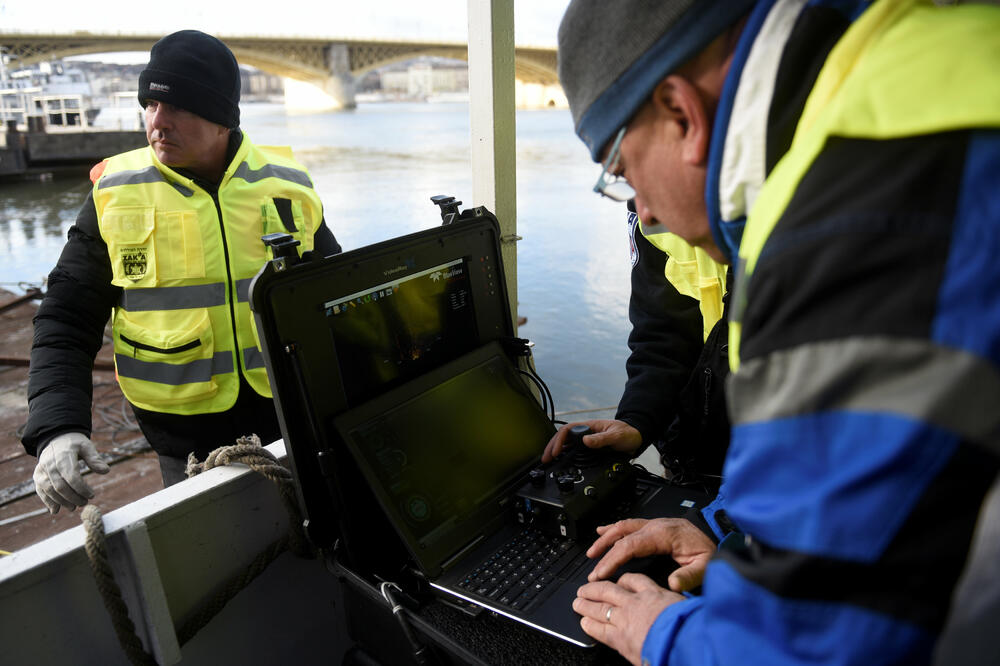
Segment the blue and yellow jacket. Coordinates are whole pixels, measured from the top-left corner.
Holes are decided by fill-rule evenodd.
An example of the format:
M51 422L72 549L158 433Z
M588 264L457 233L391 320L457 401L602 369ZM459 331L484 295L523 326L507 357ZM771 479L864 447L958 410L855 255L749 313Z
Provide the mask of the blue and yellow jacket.
M1000 8L973 4L946 8L918 0L879 0L850 25L825 58L786 154L777 161L744 224L712 211L717 242L737 260L730 348L734 369L729 389L733 429L724 482L727 515L751 538L739 548L722 550L708 567L702 596L671 605L659 616L645 639L643 658L651 663L868 664L929 662L965 559L981 502L997 473L1000 387L1000 264L1000 76ZM738 82L770 10L816 11L816 3L761 2L751 16L728 78Z

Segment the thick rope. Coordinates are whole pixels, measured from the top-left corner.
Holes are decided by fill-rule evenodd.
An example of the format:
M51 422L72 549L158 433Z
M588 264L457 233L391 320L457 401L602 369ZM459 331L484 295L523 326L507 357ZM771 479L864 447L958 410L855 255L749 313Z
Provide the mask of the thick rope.
M301 557L312 557L316 555L302 532L302 521L295 495L292 475L271 453L261 446L259 438L255 435L238 439L236 445L221 447L211 452L204 463L199 463L193 454L189 455L186 474L191 477L209 469L237 463L244 464L277 484L282 501L289 515L290 532L272 543L250 563L242 573L236 576L177 631L178 644L184 645L213 618L218 614L227 603L261 573L286 549ZM105 534L100 510L95 505L87 505L81 514L87 535L85 547L104 604L110 615L121 646L133 664L156 664L154 658L145 652L136 633L107 557Z
M183 645L220 612L227 603L261 573L286 549L301 557L311 557L315 555L302 530L301 514L296 500L291 472L280 463L275 456L261 446L259 438L255 435L238 439L236 445L221 447L211 452L203 463L198 463L193 453L189 455L185 472L189 478L210 469L236 463L244 464L277 484L284 505L288 513L290 526L288 534L275 541L254 559L242 573L232 578L225 587L208 602L178 630L178 642Z
M239 463L243 464L277 484L280 496L289 518L288 548L299 557L311 558L315 556L313 549L307 540L302 528L302 517L298 506L292 474L272 453L262 446L258 436L254 434L249 436L239 438L236 445L221 447L212 451L203 463L198 463L193 453L189 454L185 471L189 478L213 468Z
M81 513L81 518L84 524L86 533L85 548L102 600L110 616L119 642L132 664L139 665L157 664L155 659L145 651L141 642L135 632L135 627L128 615L128 609L123 600L120 589L116 582L108 559L101 511L93 504L85 506Z
M287 549L289 540L287 536L277 539L253 560L243 572L233 577L222 590L202 606L196 614L188 619L177 631L177 637L179 645L184 645L215 617L225 606L232 599L260 574L283 552Z

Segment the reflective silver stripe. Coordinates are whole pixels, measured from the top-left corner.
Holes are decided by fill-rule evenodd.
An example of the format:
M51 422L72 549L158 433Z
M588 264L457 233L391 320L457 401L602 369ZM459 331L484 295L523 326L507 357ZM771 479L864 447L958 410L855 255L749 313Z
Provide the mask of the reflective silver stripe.
M741 323L747 306L747 292L746 285L750 278L747 272L747 258L741 256L737 258L736 271L733 281L734 287L734 293L732 296L730 318L730 322Z
M199 359L186 364L175 364L139 360L124 354L115 354L117 371L119 376L175 386L190 383L210 381L213 375L230 373L234 371L232 354L228 352L216 352L211 359Z
M247 370L259 369L265 367L265 360L261 351L255 347L243 349L243 355L244 365Z
M173 181L169 181L169 184L175 188L179 193L186 197L190 197L194 195L194 191L178 183Z
M100 179L98 189L102 189L124 185L143 184L157 182L167 182L186 198L194 195L193 191L173 181L168 181L160 171L153 165L142 169L124 171L110 174Z
M942 347L929 341L883 337L863 337L813 343L743 362L738 372L731 375L729 387L730 417L734 424L777 419L819 411L843 410L902 414L947 429L1000 452L1000 410L996 407L1000 392L1000 374L989 361L959 349Z
M258 170L253 170L249 167L248 163L244 161L239 166L233 175L234 178L241 178L251 183L259 181L265 178L275 178L289 181L305 187L312 188L312 183L307 174L303 171L289 167L267 164L262 167Z
M202 285L152 288L141 288L123 289L119 305L124 310L131 312L175 310L194 308L206 308L226 304L226 285L222 282Z
M246 278L248 279L237 280L235 285L236 287L236 298L237 302L247 302L249 299L249 292L250 284L254 278Z
M155 182L166 181L166 179L160 171L154 166L150 166L137 170L130 170L109 174L100 179L98 189L102 189L124 185L150 183Z

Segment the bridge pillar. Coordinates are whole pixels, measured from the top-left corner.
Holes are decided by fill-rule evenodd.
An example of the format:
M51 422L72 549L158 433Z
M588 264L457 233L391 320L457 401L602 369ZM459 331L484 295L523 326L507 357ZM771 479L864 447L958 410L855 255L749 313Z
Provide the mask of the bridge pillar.
M323 86L324 91L339 103L340 108L347 109L352 109L356 107L354 85L354 78L350 71L349 51L347 44L331 44L329 52L328 66L330 74Z
M351 109L356 108L354 88L354 80L349 68L348 46L344 44L331 44L325 68L328 72L327 76L313 76L303 79L285 78L285 106L298 111L321 112L325 111Z

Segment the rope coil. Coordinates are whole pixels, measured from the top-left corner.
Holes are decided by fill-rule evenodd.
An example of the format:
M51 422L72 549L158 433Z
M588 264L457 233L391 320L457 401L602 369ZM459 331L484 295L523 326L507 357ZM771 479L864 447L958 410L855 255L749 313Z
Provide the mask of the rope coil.
M256 434L237 439L237 444L214 449L203 463L199 463L193 453L189 455L185 472L189 478L212 468L241 463L275 483L289 517L289 532L268 546L240 573L236 575L212 598L177 630L178 644L184 645L218 614L226 604L259 575L286 549L303 558L312 558L316 554L303 533L301 515L296 499L292 475L271 452L265 449ZM156 664L155 659L145 651L136 633L107 557L106 539L100 510L95 505L87 505L81 514L86 533L85 548L104 604L110 615L120 644L133 664Z
M289 517L288 548L299 557L310 558L315 556L315 552L306 538L302 528L302 520L295 493L294 481L290 470L283 466L273 454L262 446L258 436L254 434L249 436L238 438L237 444L218 448L212 451L203 463L199 463L193 453L189 454L185 473L190 478L210 469L237 463L245 464L252 470L262 475L276 484L281 498Z
M132 664L139 665L147 665L156 664L155 659L145 651L141 642L135 632L135 627L128 614L128 609L122 597L120 588L116 582L108 559L102 513L95 505L87 505L80 514L86 531L85 548L92 571L104 605L110 616L119 642Z

